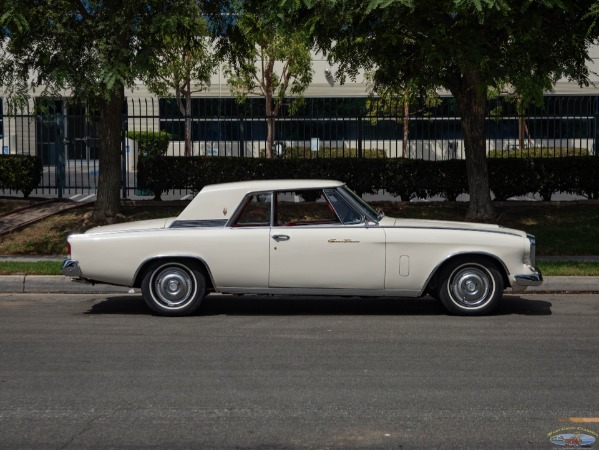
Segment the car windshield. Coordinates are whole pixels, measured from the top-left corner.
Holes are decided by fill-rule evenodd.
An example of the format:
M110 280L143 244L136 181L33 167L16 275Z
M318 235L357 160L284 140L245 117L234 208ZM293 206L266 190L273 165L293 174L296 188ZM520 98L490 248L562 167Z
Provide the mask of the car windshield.
M365 214L367 216L374 220L379 221L384 217L384 213L382 211L378 211L366 202L359 196L346 186L343 186L338 189L343 192L346 196L350 197L353 201L359 205Z

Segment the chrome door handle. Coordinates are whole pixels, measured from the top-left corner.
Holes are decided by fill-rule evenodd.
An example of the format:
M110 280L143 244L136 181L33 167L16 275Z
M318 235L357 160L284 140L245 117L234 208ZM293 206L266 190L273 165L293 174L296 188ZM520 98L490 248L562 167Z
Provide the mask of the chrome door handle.
M282 241L286 241L290 240L290 236L286 235L285 235L276 234L271 236L272 238L273 239L278 242Z

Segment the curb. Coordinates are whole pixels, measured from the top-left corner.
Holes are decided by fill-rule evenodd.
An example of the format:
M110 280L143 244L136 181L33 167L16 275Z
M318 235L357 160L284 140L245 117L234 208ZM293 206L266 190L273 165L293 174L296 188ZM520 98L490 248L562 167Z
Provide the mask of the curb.
M542 285L538 287L529 287L525 292L533 293L540 292L586 292L590 293L595 292L599 292L599 277L595 276L546 276Z
M132 288L99 284L93 285L89 284L72 282L71 278L63 276L17 275L0 276L0 293L54 293L77 294L123 294L132 293ZM524 293L536 293L567 292L586 293L599 292L599 277L569 277L552 276L544 278L543 286L528 288Z
M129 293L131 288L127 287L99 284L93 285L89 284L72 282L71 278L63 276L19 275L9 275L0 277L1 282L0 287L0 293L56 293L79 294L118 294Z

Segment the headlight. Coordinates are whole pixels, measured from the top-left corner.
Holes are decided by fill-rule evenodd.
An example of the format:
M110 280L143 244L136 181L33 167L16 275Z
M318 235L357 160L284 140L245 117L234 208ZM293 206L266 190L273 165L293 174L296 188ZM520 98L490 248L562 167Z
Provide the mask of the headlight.
M534 235L528 234L527 233L527 237L530 243L530 247L529 262L532 267L536 267L536 239Z

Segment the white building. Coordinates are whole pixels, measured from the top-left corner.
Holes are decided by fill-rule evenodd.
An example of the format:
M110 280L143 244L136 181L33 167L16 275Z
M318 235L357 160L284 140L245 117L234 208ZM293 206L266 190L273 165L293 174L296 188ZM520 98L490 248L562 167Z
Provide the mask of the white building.
M396 119L382 117L374 121L364 115L363 111L368 92L364 79L348 80L342 85L336 78L335 70L322 55L315 55L313 61L313 81L305 93L307 106L304 112L296 115L283 114L277 121L277 150L294 147L312 151L327 147L364 151L371 149L383 151L390 157L406 156L431 159L463 157L459 120L450 114L439 117L411 117L409 147L404 149L403 124ZM3 115L0 119L1 149L4 154L39 154L45 165L52 165L62 158L68 163L93 163L98 152L97 123L87 118L83 108L70 106L63 99L57 99L50 107L51 114L35 114L32 101L30 111L9 117L6 102L0 93ZM259 156L265 149L265 117L259 111L262 98L251 100L254 113L241 112L230 91L225 78L223 67L218 68L207 91L195 94L193 112L193 153L197 155ZM565 133L548 130L539 118L528 118L528 140L531 146L552 146L593 150L596 127L594 114L599 114L599 46L591 49L591 85L583 88L566 80L560 80L551 94L559 96L559 101L565 105L557 116L561 124L574 131ZM128 114L127 129L131 131L166 130L174 136L168 152L174 156L183 153L183 118L168 100L158 98L140 83L126 92ZM517 136L514 130L515 116L497 128L497 121L490 120L489 151L516 146ZM131 153L127 165L130 170L135 170L135 143L127 141L126 148Z

